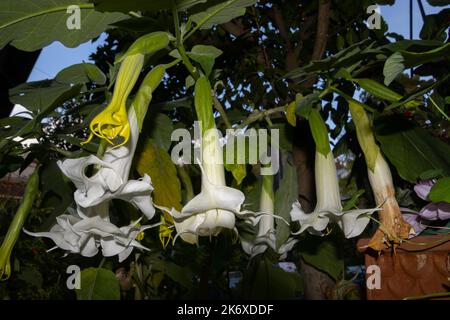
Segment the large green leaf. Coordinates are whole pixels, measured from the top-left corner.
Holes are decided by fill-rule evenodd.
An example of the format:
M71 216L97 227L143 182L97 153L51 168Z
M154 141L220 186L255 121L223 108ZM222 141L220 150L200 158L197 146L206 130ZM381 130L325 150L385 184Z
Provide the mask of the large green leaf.
M77 299L80 300L120 300L120 288L119 283L115 275L112 271L106 269L100 268L88 268L81 271L81 280L80 289L76 289Z
M61 83L51 80L44 80L32 82L22 84L14 88L9 90L10 100L13 103L20 104L29 110L35 115L44 113L50 111L51 107L57 106L80 92L81 85L72 86L69 84Z
M336 280L341 279L344 269L344 262L341 250L341 245L336 236L333 234L327 237L320 237L308 235L308 238L300 242L299 249L304 260L309 264L327 273Z
M115 11L122 12L126 13L130 11L149 11L153 12L163 10L170 10L172 5L172 1L164 0L99 0L94 0L95 5L95 9L99 11ZM176 5L178 10L181 11L185 10L193 6L207 2L207 0L172 0Z
M428 51L422 52L400 51L394 53L386 60L383 71L385 85L389 85L404 69L431 62L437 62L443 60L448 60L450 55L450 43L446 44Z
M86 0L2 0L0 3L0 49L9 43L19 49L26 51L33 51L48 45L54 41L59 41L68 47L75 47L97 36L106 30L110 24L127 18L128 16L121 13L103 13L95 11L93 5ZM71 14L67 12L67 8L72 5L78 5L80 9L80 29L68 29L66 23Z
M445 177L440 179L433 185L433 186L429 194L429 199L434 202L446 202L450 203L450 177Z
M384 117L377 120L375 126L375 134L377 139L381 144L381 149L395 167L402 178L411 182L416 182L424 172L439 170L444 175L450 175L450 146L439 139L430 135L426 130L415 126L399 117Z
M256 0L229 0L216 5L209 7L205 11L197 13L191 16L190 19L200 26L201 29L208 29L215 25L224 23L229 21L237 17L241 16L245 14L246 7L253 6L256 2Z
M106 78L102 71L94 64L90 63L78 63L80 64L75 64L68 67L59 72L54 79L58 82L68 84L83 84L89 82L94 82L101 85L105 84Z
M156 114L152 115L148 123L148 125L151 129L149 133L149 137L154 141L156 145L166 151L168 151L172 143L171 139L171 135L174 129L172 121L169 117L161 113Z
M281 153L281 171L282 175L278 190L276 190L275 197L275 214L285 219L286 221L290 221L290 212L292 208L292 203L298 199L297 173L295 167L288 161L286 153ZM276 227L276 237L277 247L279 247L290 237L290 227L283 222L278 220Z

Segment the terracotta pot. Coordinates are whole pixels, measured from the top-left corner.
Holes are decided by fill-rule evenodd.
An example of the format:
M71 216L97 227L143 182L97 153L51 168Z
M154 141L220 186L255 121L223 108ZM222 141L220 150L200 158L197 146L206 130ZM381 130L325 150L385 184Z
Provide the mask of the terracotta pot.
M377 272L373 270L378 269L381 281L379 288L366 288L367 292L367 299L372 300L384 300L403 299L407 297L415 297L439 293L444 293L450 291L450 239L449 235L435 235L431 236L420 236L412 239L407 243L406 241L397 249L395 254L388 250L378 253L366 248L370 239L363 239L359 240L357 246L359 251L365 253L365 262L366 270L372 265L380 267L378 268L371 267L366 274L366 283L374 283L373 275ZM450 299L449 296L440 299Z

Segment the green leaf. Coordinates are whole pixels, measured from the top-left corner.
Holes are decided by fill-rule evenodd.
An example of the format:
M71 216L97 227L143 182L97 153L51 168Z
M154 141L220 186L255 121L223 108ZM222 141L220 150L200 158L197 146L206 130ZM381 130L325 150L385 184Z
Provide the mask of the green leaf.
M413 126L407 121L399 117L394 116L377 119L375 126L375 132L377 140L381 143L381 149L395 167L402 178L407 181L414 183L419 179L423 173L433 170L440 170L444 176L450 175L450 146L439 139L430 135L427 130Z
M233 177L236 181L237 185L239 185L241 184L243 180L247 175L246 165L245 164L231 163L233 164L227 163L225 163L224 166L226 170L232 173Z
M402 73L405 68L404 62L404 58L400 52L397 52L393 54L385 61L385 64L383 70L384 80L384 84L388 86L400 73Z
M200 29L209 29L215 25L225 23L237 17L241 16L245 14L246 7L253 6L256 2L256 0L229 0L222 3L208 8L204 12L200 12L190 16L190 19L200 26Z
M365 190L362 189L357 191L352 195L351 199L346 202L343 207L343 211L347 211L355 208L359 198L365 193Z
M446 44L428 51L422 52L400 51L393 54L386 60L383 71L385 85L389 85L405 68L409 68L431 62L437 62L442 60L446 60L450 54L450 43Z
M447 75L440 79L428 85L422 86L421 85L421 89L417 90L406 95L401 99L398 101L391 104L384 109L386 110L390 110L399 106L403 105L407 105L414 100L418 98L420 98L427 93L447 80L450 76L450 75L447 74Z
M167 151L155 145L155 142L149 139L145 144L142 152L138 157L136 167L138 172L141 176L147 174L151 177L154 188L153 195L154 202L158 205L170 208L174 208L179 211L181 210L181 187L176 168L170 156Z
M43 80L41 81L31 82L22 84L14 88L10 89L9 93L11 102L13 103L20 104L28 109L35 115L51 111L51 107L55 107L78 94L82 86L81 84L73 86L64 83L60 83L50 80Z
M149 121L148 126L152 129L149 133L149 137L154 141L156 145L166 151L168 151L172 143L171 139L171 135L174 129L172 121L167 115L160 113L156 113L158 114L153 115Z
M290 212L292 208L292 203L298 199L297 173L296 169L288 160L286 153L282 152L281 157L281 163L282 173L281 180L279 183L279 187L275 193L275 200L274 213L288 221L290 221ZM278 249L290 237L290 227L281 221L277 220L276 229L276 243Z
M215 59L221 55L222 51L213 46L207 45L195 45L188 54L191 59L199 63L202 67L206 75L209 76L211 72L214 65Z
M170 39L168 32L161 32L159 31L147 34L137 39L129 48L126 53L116 60L116 63L123 61L126 57L138 54L147 55L145 54L150 54L165 48L168 46Z
M399 101L404 98L401 95L387 87L381 84L374 80L365 78L360 79L352 79L350 80L358 84L361 88L379 98L386 100L390 102L395 102ZM410 100L404 103L405 107L410 108L418 107L421 104L416 101Z
M450 203L450 177L445 177L440 179L433 185L433 186L429 194L429 199L433 202L445 202Z
M1 0L0 5L0 49L9 43L19 49L26 51L33 51L48 45L54 41L59 41L66 46L72 48L91 39L96 37L107 29L110 24L127 18L128 16L121 13L101 13L94 10L94 6L87 0L20 0ZM80 29L68 29L66 22L72 13L67 13L67 8L72 5L78 5L80 9Z
M296 94L296 114L307 119L308 119L309 115L314 104L319 101L319 93L314 92L316 93L307 94L304 98L301 94Z
M248 296L252 299L295 299L302 291L302 281L298 272L287 272L276 266L273 262L266 258L255 260L252 268L248 270L244 278Z
M370 58L382 53L382 47L378 48L373 48L373 44L370 45L362 49L361 47L369 41L364 40L354 44L340 51L334 55L321 60L313 61L304 66L294 69L286 74L284 78L290 78L294 80L299 81L310 74L321 73L333 70L338 70L344 67L351 67L356 63Z
M172 5L171 1L165 0L126 0L128 1L120 0L94 0L95 5L95 9L99 11L117 11L127 13L130 11L146 11L153 12L163 10L170 10ZM175 0L178 11L182 11L199 4L205 3L208 0Z
M66 211L67 207L71 205L73 201L73 191L57 164L55 160L50 160L43 164L42 165L40 174L42 198L40 206L41 208L45 209L48 217L41 227L39 227L39 230L46 231L50 229L56 222L56 217L62 214Z
M195 86L194 97L194 104L198 119L201 123L201 128L202 136L206 131L215 127L214 117L212 111L212 105L213 105L211 93L211 87L209 81L205 76L201 76L197 81Z
M94 268L90 267L81 271L81 288L76 290L77 298L79 300L120 300L120 290L119 283L115 275L112 271L106 269L100 268Z
M106 77L103 73L95 64L89 63L80 63L68 67L59 72L54 79L58 82L66 84L82 84L90 82L94 82L100 85L104 85L106 81Z
M28 118L21 116L15 116L11 117L0 119L0 137L1 139L13 136L20 130L24 127L29 124L31 120Z
M308 235L308 238L300 242L298 247L305 262L327 273L336 280L339 280L342 276L344 269L344 262L340 248L341 248L341 244L337 241L337 237L332 235L324 237L320 237Z
M326 125L317 109L312 109L310 113L308 118L311 130L312 135L314 139L316 146L316 150L322 154L326 157L331 150L330 148L330 144L328 136L328 131Z

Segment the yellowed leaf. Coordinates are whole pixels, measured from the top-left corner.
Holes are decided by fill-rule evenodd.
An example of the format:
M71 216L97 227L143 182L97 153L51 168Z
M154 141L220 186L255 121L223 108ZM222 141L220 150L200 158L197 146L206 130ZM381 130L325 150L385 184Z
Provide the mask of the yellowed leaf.
M293 101L288 106L286 110L286 116L288 123L295 127L296 125L296 103L297 102Z
M137 161L137 170L140 175L148 174L151 178L154 189L153 194L153 200L155 204L169 208L174 208L179 211L182 209L181 200L181 187L176 168L172 161L170 156L164 149L157 147L153 141L150 139L147 140L143 149ZM167 214L165 214L166 221L173 221L171 217Z

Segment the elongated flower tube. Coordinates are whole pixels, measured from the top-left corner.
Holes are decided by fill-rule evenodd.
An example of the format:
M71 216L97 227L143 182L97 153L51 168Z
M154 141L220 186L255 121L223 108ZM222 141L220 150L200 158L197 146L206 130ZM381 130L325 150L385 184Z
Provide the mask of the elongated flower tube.
M276 239L274 227L275 223L273 215L274 213L274 206L273 179L272 175L261 176L263 180L261 191L259 211L265 214L260 217L259 221L257 224L257 233L254 241L246 241L241 239L242 248L248 255L254 256L263 253L269 246L276 252Z
M183 208L180 213L172 209L170 212L174 219L176 229L179 236L185 241L193 244L198 242L198 236L215 236L219 234L223 228L235 230L235 215L239 215L241 206L245 199L244 194L240 191L226 186L222 152L219 141L219 134L216 129L212 109L211 87L206 77L202 76L197 81L195 88L195 104L197 115L201 122L202 142L201 140L202 154L202 163L200 167L202 171L202 186L201 193L188 202Z
M140 54L134 54L136 55L127 56L123 61L120 67L117 77L111 102L110 102L108 106L91 121L90 126L91 134L85 143L88 143L93 137L95 135L105 140L112 145L116 144L113 140L121 136L122 140L117 146L121 146L127 143L130 136L130 125L128 121L126 103L127 99L137 80L143 66L144 59L144 55Z
M348 99L350 111L356 128L357 137L364 154L368 169L369 180L375 197L376 204L381 207L380 216L380 222L381 224L369 243L369 247L379 250L392 246L395 248L403 239L408 239L409 235L415 231L403 218L399 206L395 197L395 191L390 170L388 165L375 141L368 117L361 103L353 99Z
M35 169L28 182L25 191L22 202L17 211L0 248L0 280L5 280L9 278L11 273L10 257L15 244L19 236L24 223L31 209L39 189L39 179L38 168Z
M315 178L317 203L313 213L305 213L302 209L300 204L297 200L292 206L291 215L291 220L300 222L300 230L294 233L294 235L302 233L306 230L311 234L322 235L330 222L336 223L342 230L346 238L351 238L360 235L364 230L370 220L370 215L378 209L360 209L343 211L340 194L338 179L334 157L329 145L328 134L325 124L318 111L313 109L309 117L309 121L316 145L315 164Z

